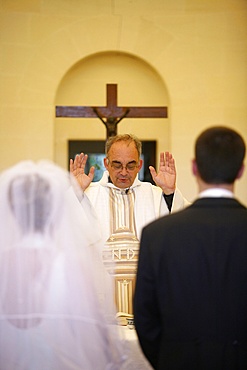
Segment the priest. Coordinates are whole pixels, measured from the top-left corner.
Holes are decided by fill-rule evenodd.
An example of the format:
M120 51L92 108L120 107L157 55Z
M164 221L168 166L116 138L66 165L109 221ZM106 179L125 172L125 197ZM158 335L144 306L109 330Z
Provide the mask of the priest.
M84 173L88 157L86 153L77 154L74 160L70 159L70 171L76 178L82 189L90 200L99 220L101 235L106 248L103 255L107 269L111 270L111 260L114 260L116 285L116 299L119 312L132 313L132 299L135 283L135 279L139 248L139 242L142 228L152 221L160 217L183 209L188 203L176 186L176 173L175 162L172 154L168 152L160 154L160 163L157 173L153 166L148 167L156 186L148 182L143 182L138 179L138 174L142 167L141 152L142 148L141 141L133 135L125 134L111 137L106 141L104 164L106 169L101 180L97 182L92 182L95 169L91 167L88 174Z

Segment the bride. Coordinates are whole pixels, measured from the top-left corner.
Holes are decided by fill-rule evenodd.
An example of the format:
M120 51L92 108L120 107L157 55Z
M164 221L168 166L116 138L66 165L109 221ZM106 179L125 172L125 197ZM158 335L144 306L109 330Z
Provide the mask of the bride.
M51 162L43 161L36 163L29 161L23 161L2 173L0 177L0 280L0 363L4 366L4 370L88 370L119 369L125 357L121 339L118 334L114 319L114 312L112 300L113 294L110 288L104 290L100 283L104 269L100 270L100 256L95 266L95 257L97 253L97 226L86 197L76 188L76 193L85 204L85 208L81 207L77 208L78 201L73 202L69 189L77 187L68 173ZM100 298L100 291L104 297L107 293L107 305Z

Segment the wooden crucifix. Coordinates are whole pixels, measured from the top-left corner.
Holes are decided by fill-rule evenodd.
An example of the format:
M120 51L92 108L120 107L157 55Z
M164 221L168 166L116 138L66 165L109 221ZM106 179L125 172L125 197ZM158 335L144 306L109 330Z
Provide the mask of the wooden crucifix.
M118 107L117 102L117 84L107 84L107 88L106 92L107 96L106 102L106 106L101 106L97 107L93 106L56 106L56 117L68 117L81 118L85 117L91 118L98 117L103 123L106 127L107 133L107 138L117 135L117 126L120 121L125 117L132 118L167 118L167 107Z

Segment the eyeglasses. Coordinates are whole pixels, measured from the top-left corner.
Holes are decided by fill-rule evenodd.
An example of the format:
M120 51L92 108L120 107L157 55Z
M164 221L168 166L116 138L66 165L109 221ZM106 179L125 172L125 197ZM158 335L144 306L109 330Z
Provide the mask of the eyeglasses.
M128 171L133 171L140 165L138 164L134 161L128 163L124 166L121 162L116 161L112 161L112 163L108 158L108 161L111 166L114 170L119 171L123 170L124 168Z

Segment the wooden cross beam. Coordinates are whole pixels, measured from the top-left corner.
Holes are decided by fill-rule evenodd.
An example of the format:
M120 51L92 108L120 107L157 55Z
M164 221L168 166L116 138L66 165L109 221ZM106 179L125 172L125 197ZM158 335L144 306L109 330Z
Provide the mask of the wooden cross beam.
M167 107L118 107L117 102L117 84L107 84L107 91L106 89L107 97L106 106L101 106L97 107L93 106L56 106L56 117L91 118L98 117L103 123L106 127L107 131L107 138L117 135L117 125L122 119L126 117L131 118L167 118Z

